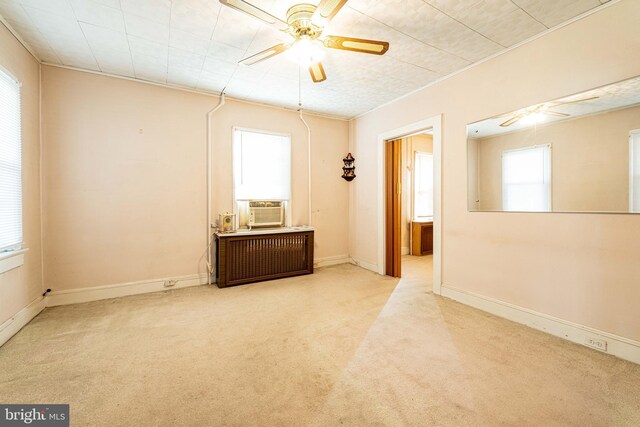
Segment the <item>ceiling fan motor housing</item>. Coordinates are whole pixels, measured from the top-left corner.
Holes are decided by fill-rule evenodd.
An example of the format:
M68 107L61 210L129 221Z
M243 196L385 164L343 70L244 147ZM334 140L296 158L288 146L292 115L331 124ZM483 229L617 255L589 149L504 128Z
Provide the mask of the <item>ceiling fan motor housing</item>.
M289 24L293 36L299 39L303 39L304 38L313 40L318 38L322 34L322 29L312 23L312 17L316 9L316 5L303 3L292 6L287 12L287 23Z

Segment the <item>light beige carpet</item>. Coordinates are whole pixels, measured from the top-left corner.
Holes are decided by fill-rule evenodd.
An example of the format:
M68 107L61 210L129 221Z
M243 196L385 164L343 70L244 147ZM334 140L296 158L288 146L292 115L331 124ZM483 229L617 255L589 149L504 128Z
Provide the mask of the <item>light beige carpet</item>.
M0 349L0 403L71 403L72 426L365 426L558 425L593 426L640 426L640 367L433 295L425 278L430 274L429 258L406 257L403 281L382 277L348 264L318 270L315 275L226 289L202 287L47 309Z

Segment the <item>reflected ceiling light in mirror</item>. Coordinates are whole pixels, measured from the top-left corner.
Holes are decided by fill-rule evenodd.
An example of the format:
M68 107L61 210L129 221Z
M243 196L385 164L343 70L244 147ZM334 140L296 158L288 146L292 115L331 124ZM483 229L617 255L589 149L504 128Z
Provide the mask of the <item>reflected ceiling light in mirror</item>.
M479 139L511 132L532 126L521 122L528 115L534 112L539 112L545 116L539 126L543 126L560 121L601 113L607 111L630 107L636 105L640 105L640 76L629 79L579 93L522 108L503 114L495 116L469 124L467 128L469 139Z
M540 112L532 112L525 115L524 115L522 119L520 120L522 124L526 126L538 124L544 121L546 117L544 113Z

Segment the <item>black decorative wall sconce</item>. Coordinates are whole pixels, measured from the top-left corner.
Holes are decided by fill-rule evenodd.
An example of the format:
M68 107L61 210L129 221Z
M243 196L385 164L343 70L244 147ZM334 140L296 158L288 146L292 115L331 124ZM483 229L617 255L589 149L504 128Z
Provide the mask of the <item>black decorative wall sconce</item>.
M353 180L356 177L355 172L355 167L354 165L355 159L350 152L343 160L344 164L343 168L343 173L342 178L349 182Z

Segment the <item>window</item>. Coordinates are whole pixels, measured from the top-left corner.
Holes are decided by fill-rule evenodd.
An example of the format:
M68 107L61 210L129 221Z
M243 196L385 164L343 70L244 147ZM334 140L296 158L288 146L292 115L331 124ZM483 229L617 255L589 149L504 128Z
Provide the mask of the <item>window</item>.
M23 236L22 229L22 166L21 143L21 117L20 84L0 70L0 252L21 249Z
M502 152L502 181L503 211L527 211L540 212L551 211L551 145L544 145Z
M241 129L234 129L233 149L234 185L235 199L240 212L240 225L244 225L243 216L243 210L248 200L281 200L291 202L291 141L289 136L277 134ZM287 211L291 205L287 202Z
M430 153L416 152L414 166L415 181L414 186L414 219L417 220L433 217L433 165L433 155Z
M635 130L630 133L630 178L630 212L640 212L640 130Z

